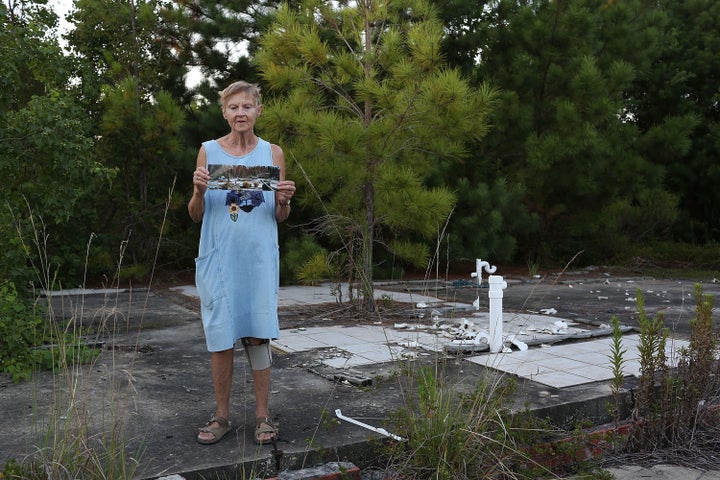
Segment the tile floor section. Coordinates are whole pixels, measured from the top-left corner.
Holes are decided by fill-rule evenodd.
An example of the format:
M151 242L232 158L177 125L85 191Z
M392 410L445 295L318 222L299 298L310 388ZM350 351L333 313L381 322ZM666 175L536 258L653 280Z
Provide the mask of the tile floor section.
M322 327L301 329L283 330L280 339L273 342L274 348L287 353L324 349L322 364L339 369L394 361L399 359L442 352L449 340L430 332L397 329L376 325L360 325L349 327ZM469 357L464 360L541 383L551 387L560 388L587 383L610 380L612 376L609 357L611 352L612 338L605 338L539 347L532 347L524 351L513 350L509 353L485 353ZM624 335L622 348L626 350L623 368L626 375L639 375L638 335ZM674 364L679 349L689 343L685 341L669 339L666 347L669 363Z
M322 349L322 363L330 367L341 369L394 361L399 359L442 352L451 339L429 329L427 325L417 328L398 329L380 325L360 325L349 327L338 326L287 330L282 330L280 339L273 342L274 348L288 353ZM591 340L555 343L551 346L531 347L527 350L496 354L485 353L469 357L465 360L553 387L559 388L599 381L606 381L612 378L609 356L611 352L611 338L605 337ZM545 315L514 314L503 312L504 335L514 335L522 341L552 338L555 321L567 322L568 326L558 333L571 334L586 331L568 321ZM293 287L280 288L280 306L287 306L333 302L337 300L327 286L313 287ZM639 335L624 335L623 340L626 361L622 368L627 375L639 375L638 349ZM429 308L442 302L428 296L376 290L376 295L403 302L426 303ZM474 325L475 330L488 330L488 312L465 311L465 315ZM669 364L674 366L679 348L689 345L687 341L669 339L666 348ZM198 296L194 285L178 288L187 295ZM461 309L469 306L456 304Z
M593 382L613 379L610 361L612 338L603 338L594 340L555 345L550 347L532 348L524 352L516 351L504 354L490 354L471 357L468 361L522 377L549 386L559 388ZM639 376L640 367L638 347L639 335L623 335L622 348L626 350L624 357L623 372L627 375ZM669 365L675 366L680 348L690 345L688 341L668 339L666 347Z

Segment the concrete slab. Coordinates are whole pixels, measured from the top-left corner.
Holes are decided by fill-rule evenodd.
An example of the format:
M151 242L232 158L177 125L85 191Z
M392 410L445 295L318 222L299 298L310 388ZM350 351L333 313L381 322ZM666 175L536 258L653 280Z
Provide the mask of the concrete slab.
M673 465L658 465L650 467L645 467L634 465L614 467L606 469L612 474L616 480L645 480L649 479L656 480L720 480L720 472L714 471L708 471Z
M235 476L239 470L270 475L333 460L348 460L357 464L374 455L369 440L383 438L376 433L332 418L336 408L363 422L392 429L388 422L392 412L403 405L403 386L392 380L401 367L442 362L445 377L460 391L471 391L479 378L497 375L518 374L517 406L557 416L558 423L583 418L601 422L607 416L608 384L603 379L606 338L569 342L568 331L579 340L589 330L600 329L614 311L602 298L604 284L589 286L577 281L571 285L551 285L537 304L534 297L544 286L512 282L505 294L507 332L535 336L536 346L506 354L477 353L468 359L448 354L444 347L458 338L446 335L435 324L474 325L466 330L476 332L484 328L483 314L470 308L475 289L429 289L415 284L383 285L378 294L389 300L414 304L405 326L368 324L285 329L275 346L271 409L282 430L276 449L252 444L253 399L250 373L242 353L236 356L232 420L237 429L215 446L201 446L194 441L197 429L209 416L213 407L209 362L192 287L178 287L186 302L150 290L75 292L52 298L57 317L68 324L75 322L94 328L105 347L95 363L55 375L40 371L28 382L13 384L6 375L0 376L0 410L3 414L0 432L0 463L40 451L48 451L77 437L107 444L122 437L125 454L137 462L134 478L154 478L178 473L189 479L220 475ZM281 305L301 305L335 300L327 286L281 288ZM687 297L673 295L679 286L672 284L657 305L676 314L672 325L680 325L687 314ZM591 304L608 310L602 318L588 320ZM544 331L560 319L569 325L562 334ZM613 305L630 294L619 288ZM551 316L539 313L547 307L559 312ZM667 285L655 282L653 288L662 289ZM690 291L689 285L680 285L682 292ZM569 290L582 296L570 297Z

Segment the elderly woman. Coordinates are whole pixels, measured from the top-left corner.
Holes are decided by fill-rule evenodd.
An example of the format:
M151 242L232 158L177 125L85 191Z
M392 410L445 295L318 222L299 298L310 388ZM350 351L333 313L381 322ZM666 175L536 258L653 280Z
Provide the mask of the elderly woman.
M255 400L255 442L262 444L275 441L279 432L269 413L270 366L272 361L270 341L279 337L278 315L279 255L277 224L287 219L290 213L290 202L295 190L295 182L285 179L285 159L281 148L258 137L253 130L255 122L262 112L259 87L239 80L221 92L222 113L231 131L221 138L204 142L199 151L193 178L194 190L187 209L194 222L202 222L198 256L196 260L196 283L200 297L202 320L207 347L211 354L211 365L216 407L210 421L200 428L197 439L202 444L214 444L231 430L230 401L235 343L240 339L252 372ZM239 183L215 182L214 171L262 173L258 181L246 178Z

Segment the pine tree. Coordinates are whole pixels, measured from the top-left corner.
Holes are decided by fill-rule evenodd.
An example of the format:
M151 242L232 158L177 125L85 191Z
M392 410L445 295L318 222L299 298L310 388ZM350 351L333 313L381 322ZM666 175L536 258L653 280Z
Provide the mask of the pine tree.
M443 185L428 188L434 162L465 157L469 141L482 137L487 130L486 118L495 92L488 88L472 89L456 70L447 66L440 50L443 28L433 8L421 0L380 1L366 0L350 5L311 0L294 9L286 5L277 12L275 22L261 40L256 59L262 77L276 97L266 105L263 127L280 136L287 149L290 170L301 183L300 205L318 219L313 226L338 250L347 254L349 279L359 279L366 309L373 308L373 268L380 253L374 250L380 244L393 256L419 266L427 266L430 257L428 245L441 231L451 212L456 197Z
M676 197L663 189L664 168L645 155L643 133L638 127L627 93L635 79L658 57L664 19L649 1L641 0L623 1L578 0L525 2L502 0L486 7L477 75L501 89L500 103L492 118L493 131L481 147L480 158L498 168L495 175L525 189L524 206L537 220L538 230L520 238L521 248L531 261L567 259L584 250L582 261L591 262L612 257L629 245L665 234L676 218Z
M717 26L720 21L720 4L712 0L697 0L682 2L666 0L657 2L657 8L668 17L661 43L661 54L648 67L647 74L640 78L631 92L639 126L647 135L646 150L657 162L667 168L666 186L679 196L683 217L676 229L677 238L694 243L717 242L720 238L720 190L716 187L720 182L720 140L720 92L717 87L720 80L720 35Z
M97 199L96 207L105 246L115 252L118 245L128 241L125 262L136 264L139 272L147 271L155 256L163 222L167 214L165 208L178 171L192 168L192 157L186 158L179 138L186 115L170 91L182 91L177 85L182 78L167 27L161 15L164 5L158 0L76 0L75 9L69 17L75 28L68 33L68 42L79 63L80 86L88 109L91 113L98 139L94 153L98 161L119 172L109 195ZM176 193L170 216L188 217L183 202ZM116 259L111 259L101 267L112 268Z

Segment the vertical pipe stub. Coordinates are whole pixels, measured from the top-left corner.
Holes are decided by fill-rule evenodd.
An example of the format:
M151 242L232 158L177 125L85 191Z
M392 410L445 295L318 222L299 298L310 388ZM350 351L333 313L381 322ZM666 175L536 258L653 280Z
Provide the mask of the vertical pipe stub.
M500 275L490 275L488 279L489 287L488 295L489 299L489 345L491 353L498 353L502 351L503 341L503 327L502 323L503 317L502 308L503 290L507 288L507 284Z

